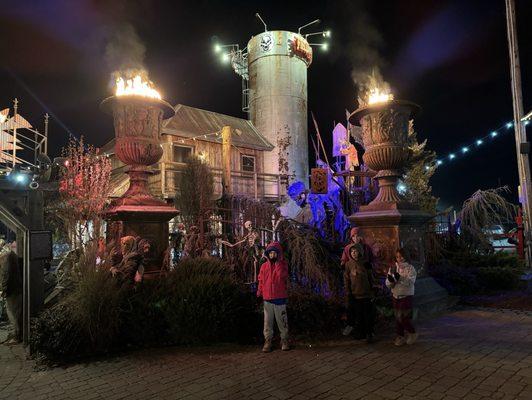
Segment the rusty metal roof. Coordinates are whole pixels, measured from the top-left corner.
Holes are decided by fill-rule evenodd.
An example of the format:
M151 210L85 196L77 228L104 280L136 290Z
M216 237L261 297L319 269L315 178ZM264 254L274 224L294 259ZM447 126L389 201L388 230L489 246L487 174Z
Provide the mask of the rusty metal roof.
M186 138L196 138L199 140L221 143L221 138L213 133L221 131L223 126L231 126L233 129L232 141L235 146L269 151L275 148L254 126L249 120L244 119L178 104L174 107L176 115L163 123L163 134L167 134L174 135Z

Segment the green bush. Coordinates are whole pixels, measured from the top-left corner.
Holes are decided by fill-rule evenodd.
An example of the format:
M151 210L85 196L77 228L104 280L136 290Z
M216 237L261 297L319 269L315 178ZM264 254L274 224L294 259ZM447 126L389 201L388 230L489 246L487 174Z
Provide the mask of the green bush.
M53 361L73 358L79 355L96 354L108 351L113 346L120 328L121 318L120 307L124 298L125 290L117 286L114 280L110 279L108 272L92 270L85 273L75 290L62 301L42 313L33 323L30 347L33 351Z
M341 325L340 317L342 310L342 305L338 300L332 299L328 299L310 289L295 287L290 290L287 308L289 327L291 334L312 337L320 336L325 337L340 331Z
M519 288L520 282L520 278L524 270L522 261L512 254L500 252L489 254L482 254L463 251L450 255L448 259L435 265L429 266L428 270L430 275L432 276L453 295L463 295L486 294L497 291L504 290L514 290Z
M182 261L176 270L171 272L162 280L151 282L146 282L130 300L128 306L125 334L130 342L140 344L147 342L161 342L175 344L186 344L209 343L220 341L230 341L242 339L243 332L250 332L250 325L254 326L255 300L251 293L246 293L235 282L227 268L218 259L208 259L199 258Z
M256 300L252 294L244 292L221 262L216 259L198 258L181 262L177 268L162 279L148 281L136 286L127 284L121 287L106 271L94 271L86 273L76 288L61 302L44 312L34 321L31 345L32 350L48 361L57 362L90 355L99 354L129 346L177 344L191 344L249 340L257 337L260 332L260 318L256 310Z

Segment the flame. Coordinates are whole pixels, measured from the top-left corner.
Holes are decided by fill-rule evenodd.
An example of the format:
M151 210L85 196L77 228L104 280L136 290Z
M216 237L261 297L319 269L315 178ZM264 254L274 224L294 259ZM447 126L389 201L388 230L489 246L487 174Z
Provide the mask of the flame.
M137 74L131 79L125 79L119 76L116 80L116 87L115 96L123 96L130 95L146 97L150 98L161 99L160 93L152 87L152 83L149 81L143 81L141 75Z
M390 101L394 99L394 95L385 90L380 89L376 87L369 90L368 101L369 105L378 103L382 103Z

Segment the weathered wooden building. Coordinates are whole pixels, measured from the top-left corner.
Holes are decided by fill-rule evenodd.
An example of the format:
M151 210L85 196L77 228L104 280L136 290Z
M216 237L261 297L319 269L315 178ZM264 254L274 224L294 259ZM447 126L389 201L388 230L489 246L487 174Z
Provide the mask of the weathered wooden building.
M171 200L179 189L179 176L186 165L186 159L194 154L208 164L213 172L215 185L215 196L220 197L222 190L222 142L221 131L224 126L232 127L231 142L231 184L232 194L273 201L278 200L285 192L280 175L264 173L264 154L273 151L274 146L248 120L179 104L175 106L176 113L174 117L164 122L161 138L161 145L163 149L163 156L159 162L151 166L153 173L149 180L150 189L154 195ZM114 139L103 147L102 151L111 156L112 166L112 197L119 197L128 189L129 179L125 173L126 167L114 154Z

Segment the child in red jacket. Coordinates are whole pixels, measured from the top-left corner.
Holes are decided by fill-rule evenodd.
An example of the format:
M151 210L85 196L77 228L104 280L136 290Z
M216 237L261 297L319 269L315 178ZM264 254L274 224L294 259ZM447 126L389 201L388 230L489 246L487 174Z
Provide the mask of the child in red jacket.
M265 341L262 352L272 352L272 343L274 324L274 317L277 322L281 337L282 350L286 351L290 349L288 339L288 327L286 307L288 295L287 290L288 276L288 265L284 258L281 245L277 242L273 242L266 248L265 253L267 261L261 265L258 280L258 285L257 296L263 298L264 302L264 333Z

